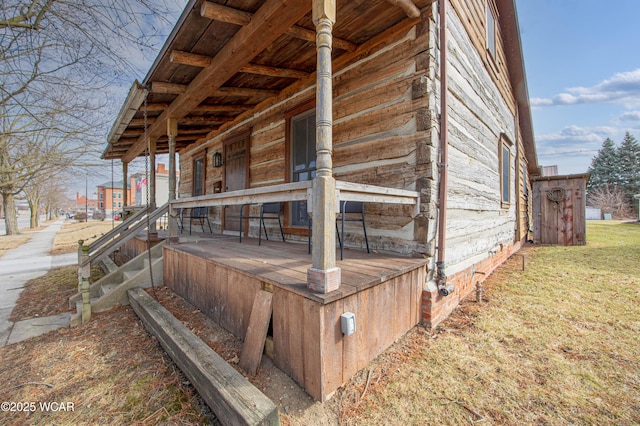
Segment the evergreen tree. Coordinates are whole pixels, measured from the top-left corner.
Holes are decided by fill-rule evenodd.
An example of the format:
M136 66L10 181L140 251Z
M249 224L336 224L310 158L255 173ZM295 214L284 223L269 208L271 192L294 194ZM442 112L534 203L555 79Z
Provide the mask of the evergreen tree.
M591 176L587 189L592 190L605 187L607 184L616 185L620 183L620 163L616 146L613 140L607 138L596 156L592 160L591 164L588 170Z
M621 187L626 202L631 206L635 204L633 195L640 194L640 145L633 135L627 132L617 152L619 160L620 178L619 186Z

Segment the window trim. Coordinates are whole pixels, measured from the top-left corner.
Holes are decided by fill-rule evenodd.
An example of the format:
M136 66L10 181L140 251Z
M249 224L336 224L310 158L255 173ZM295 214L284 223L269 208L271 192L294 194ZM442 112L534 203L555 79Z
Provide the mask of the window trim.
M499 139L498 149L499 161L500 194L500 198L501 208L509 208L512 203L512 197L511 190L513 178L512 165L512 154L511 149L513 143L506 134L502 133ZM507 153L507 161L505 164L505 150ZM505 189L507 189L507 196L505 201ZM505 170L506 172L507 182L505 183ZM507 188L504 187L506 183ZM505 166L507 167L506 171Z

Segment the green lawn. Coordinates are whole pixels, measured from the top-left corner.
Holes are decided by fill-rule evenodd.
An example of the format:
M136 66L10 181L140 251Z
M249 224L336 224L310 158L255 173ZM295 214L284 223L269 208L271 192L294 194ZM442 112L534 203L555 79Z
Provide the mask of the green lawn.
M480 304L470 299L436 330L418 330L373 364L371 374L361 374L360 381L364 390L367 377L370 382L366 395L359 403L346 407L342 419L346 424L470 424L481 420L486 424L547 424L554 425L577 424L640 424L640 225L615 222L589 222L587 226L587 245L570 247L531 246L521 251L527 255L527 270L521 271L521 257L513 257L485 282L485 302Z

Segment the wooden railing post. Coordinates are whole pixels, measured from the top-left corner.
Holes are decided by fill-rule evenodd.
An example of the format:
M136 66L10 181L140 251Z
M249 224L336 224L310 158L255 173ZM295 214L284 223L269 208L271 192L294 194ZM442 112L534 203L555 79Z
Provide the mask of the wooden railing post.
M313 242L312 267L307 270L307 285L310 290L326 293L339 289L341 282L341 270L336 265L335 240L335 220L337 208L336 183L332 173L332 66L331 62L332 40L332 30L336 15L336 5L335 0L313 0L313 21L316 28L317 63L316 104L316 176L313 181L312 197L313 215Z
M78 257L78 293L82 292L81 291L82 281L82 275L83 253L83 246L84 240L79 240L78 243L77 255Z
M89 246L82 245L82 262L81 266L82 278L81 286L82 304L82 309L81 316L83 325L88 322L90 318L91 314L90 291L90 271L91 265L89 259Z

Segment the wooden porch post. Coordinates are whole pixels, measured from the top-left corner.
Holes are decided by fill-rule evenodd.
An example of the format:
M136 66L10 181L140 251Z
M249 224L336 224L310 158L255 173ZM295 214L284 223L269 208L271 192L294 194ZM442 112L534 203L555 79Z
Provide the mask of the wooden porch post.
M336 10L336 0L313 0L313 21L316 28L317 61L316 126L316 161L317 169L316 176L313 181L312 197L313 221L313 243L312 266L307 272L307 285L310 290L326 293L339 289L341 281L341 270L336 265L335 240L335 220L337 207L336 188L335 180L332 175L332 70L331 61L332 39L332 27L335 22Z
M150 140L149 143L149 202L152 212L156 207L156 140ZM155 222L150 224L149 234L150 233L152 238L157 237L157 233L156 226Z
M122 202L123 206L122 210L124 213L124 206L125 208L128 204L128 163L122 160L123 185L122 187L123 191Z
M176 168L175 157L176 139L178 132L178 122L176 118L167 118L167 130L169 149L169 191L168 198L170 203L176 199ZM178 230L176 212L170 207L168 214L168 222L169 242L176 242L178 235Z

